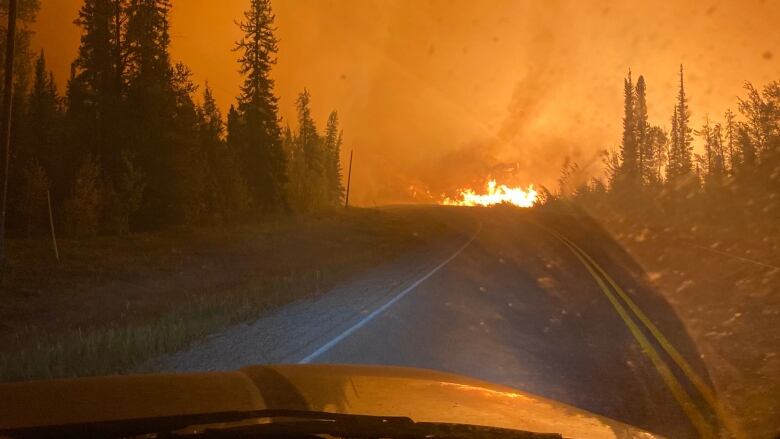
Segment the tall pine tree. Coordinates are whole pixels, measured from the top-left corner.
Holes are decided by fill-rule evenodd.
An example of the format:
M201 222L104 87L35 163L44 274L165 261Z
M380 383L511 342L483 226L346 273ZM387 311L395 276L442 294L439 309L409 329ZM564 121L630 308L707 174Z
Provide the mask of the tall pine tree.
M127 11L126 43L128 47L126 116L128 120L127 143L147 179L144 201L134 223L140 227L151 227L184 221L195 221L202 209L198 208L202 186L200 180L194 176L202 166L193 150L197 143L197 113L191 94L196 88L191 79L191 72L182 64L172 65L169 49L170 41L169 20L171 5L170 0L129 0Z
M674 109L672 120L672 125L671 142L669 156L669 165L667 168L667 182L673 186L679 188L681 184L686 184L691 181L693 173L693 165L692 130L689 125L690 123L690 112L684 86L683 66L680 66L680 85L678 93L677 102Z
M676 179L680 172L679 155L680 157L679 148L680 143L679 138L679 132L677 110L677 105L675 105L672 112L671 123L669 149L668 160L666 168L666 181L670 182Z
M264 211L278 210L287 207L285 187L287 183L286 160L283 149L278 114L278 100L274 93L274 82L270 76L270 71L276 60L275 56L278 50L274 24L275 17L272 11L270 0L250 0L250 7L244 14L244 18L238 25L244 35L242 39L236 43L234 50L239 53L240 72L244 77L238 101L238 106L233 123L229 126L231 146L238 152L243 168L243 175L248 183L255 207Z
M342 140L342 133L339 127L339 121L337 111L332 111L329 116L326 127L324 143L325 149L325 173L327 185L327 200L329 205L333 206L340 205L344 196L344 189L342 183L342 173L340 159Z
M649 130L646 96L646 86L644 77L640 74L635 89L634 116L636 148L637 154L637 178L640 183L645 183L653 167L652 160L653 151L650 144L651 140Z
M299 95L296 102L298 117L298 133L296 137L298 144L296 149L300 152L304 165L302 197L305 209L315 209L320 208L328 204L328 195L326 171L326 157L323 142L317 131L316 125L312 117L310 104L311 98L308 90L304 89Z
M729 174L733 175L736 163L736 147L737 127L734 114L729 108L725 114L725 147L728 160L726 166Z
M68 124L71 129L69 147L74 151L70 164L75 170L75 163L81 160L86 154L100 155L104 161L113 163L118 155L116 151L122 138L121 133L124 127L120 121L123 111L122 102L125 91L125 71L128 53L128 48L123 38L127 17L127 0L85 0L75 23L83 29L77 58L72 65L72 73L68 86Z
M246 183L241 174L238 158L233 150L229 148L225 140L225 126L222 119L222 115L216 103L212 90L207 83L203 93L203 103L199 110L199 126L200 146L204 154L207 165L206 188L205 200L207 210L216 221L220 222L232 219L243 212L249 205L249 196ZM228 121L235 121L235 110L232 106L228 117Z
M680 85L678 94L677 111L678 123L677 121L678 134L680 160L680 169L681 175L686 175L692 173L692 141L693 139L692 134L693 130L690 127L690 111L688 105L688 100L685 91L684 84L683 67L681 64L680 69Z
M635 100L634 87L631 76L630 69L627 77L624 81L624 102L623 133L620 151L621 165L618 181L625 189L634 187L637 180L637 145L636 134L635 111Z
M42 50L35 64L32 87L28 95L21 142L24 148L18 153L27 155L37 160L43 167L47 174L57 185L64 184L62 170L63 159L62 155L62 107L60 99L52 72L47 70L44 52Z

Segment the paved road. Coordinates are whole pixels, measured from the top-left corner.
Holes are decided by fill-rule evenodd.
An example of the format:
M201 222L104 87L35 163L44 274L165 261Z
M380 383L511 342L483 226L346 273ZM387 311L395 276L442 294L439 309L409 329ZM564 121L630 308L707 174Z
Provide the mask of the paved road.
M248 364L308 362L399 365L443 370L500 383L581 407L587 410L673 437L694 437L717 430L706 370L690 339L668 303L644 283L642 270L594 223L578 215L510 210L431 207L394 208L401 214L434 216L453 229L448 238L366 273L316 299L288 305L251 324L235 327L185 351L158 359L143 368L164 371L234 369ZM616 292L609 279L622 289Z

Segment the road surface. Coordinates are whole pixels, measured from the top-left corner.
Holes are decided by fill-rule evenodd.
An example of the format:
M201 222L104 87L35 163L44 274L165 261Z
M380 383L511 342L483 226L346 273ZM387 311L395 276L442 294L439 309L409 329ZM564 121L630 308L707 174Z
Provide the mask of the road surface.
M403 215L424 215L445 223L450 231L446 238L367 272L314 299L294 303L273 311L255 322L234 327L178 353L159 358L145 365L142 370L165 371L230 370L251 364L292 363L342 363L411 366L452 372L506 385L560 401L671 437L698 437L716 433L727 416L718 405L699 354L671 307L648 286L640 267L592 221L576 213L537 212L503 208L485 209L420 206L390 208Z

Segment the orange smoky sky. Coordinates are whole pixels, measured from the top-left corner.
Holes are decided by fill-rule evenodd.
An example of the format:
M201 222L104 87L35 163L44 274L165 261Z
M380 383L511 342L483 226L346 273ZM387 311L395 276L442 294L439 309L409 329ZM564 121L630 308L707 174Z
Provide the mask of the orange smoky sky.
M735 108L745 80L761 84L780 77L780 30L780 1L679 1L645 2L604 1L340 0L274 0L280 49L274 74L283 123L295 126L294 100L305 86L312 94L314 115L321 127L331 109L339 111L345 133L345 159L354 147L353 199L362 204L412 201L409 186L414 186L418 197L427 190L436 196L460 186L482 184L489 173L514 184L553 184L567 155L597 176L601 169L598 151L616 146L620 138L622 107L622 80L628 70L647 79L651 123L668 127L675 96L679 64L684 64L694 126L700 126L706 114L717 120L727 108ZM173 0L171 55L191 67L199 83L210 82L224 113L236 95L240 79L231 46L241 36L233 21L240 19L248 0ZM62 88L78 46L80 30L72 24L82 0L43 0L35 37L36 45L43 48Z

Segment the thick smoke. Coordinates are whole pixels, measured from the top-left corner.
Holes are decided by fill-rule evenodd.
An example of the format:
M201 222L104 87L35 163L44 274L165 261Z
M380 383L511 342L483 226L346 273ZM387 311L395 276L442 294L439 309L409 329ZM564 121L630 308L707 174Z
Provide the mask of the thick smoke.
M629 69L646 77L651 122L667 126L674 99L679 64L685 64L694 126L698 127L706 114L717 120L735 101L745 79L760 84L776 78L780 68L778 22L780 2L754 1L711 3L667 1L662 2L494 0L275 0L280 51L275 75L284 124L295 125L295 95L307 86L312 95L315 118L323 126L329 110L339 110L346 140L344 159L355 148L353 200L366 205L413 201L411 186L418 195L428 192L435 198L460 186L479 186L490 175L513 184L535 183L553 186L566 156L592 174L600 174L599 151L616 146L621 134L622 79ZM172 55L190 66L200 84L208 79L225 113L240 83L231 46L239 36L234 23L246 6L247 0L191 0L175 2L172 20ZM82 0L43 1L36 43L45 49L62 89L78 44L78 30L71 24Z

